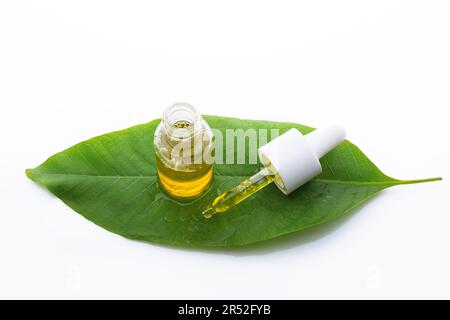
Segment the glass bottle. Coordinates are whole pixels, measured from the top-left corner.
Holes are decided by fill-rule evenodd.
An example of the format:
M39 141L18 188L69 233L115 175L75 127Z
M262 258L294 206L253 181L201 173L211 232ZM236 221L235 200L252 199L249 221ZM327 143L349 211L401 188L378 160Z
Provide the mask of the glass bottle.
M207 189L213 176L213 168L212 163L207 163L203 155L210 153L212 146L212 131L196 109L192 105L185 103L177 103L167 108L164 112L160 123L155 131L154 144L157 163L157 169L160 185L168 194L177 198L191 198L199 195Z

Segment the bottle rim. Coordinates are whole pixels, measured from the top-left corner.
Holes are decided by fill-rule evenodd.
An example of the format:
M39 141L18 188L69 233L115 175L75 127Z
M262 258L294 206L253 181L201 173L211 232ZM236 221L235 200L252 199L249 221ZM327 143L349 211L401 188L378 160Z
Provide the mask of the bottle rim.
M168 135L172 138L183 140L191 137L202 129L202 119L200 114L197 109L193 106L187 103L176 103L166 109L163 114L162 119L165 128ZM176 123L181 121L189 122L189 126L185 128L176 127Z

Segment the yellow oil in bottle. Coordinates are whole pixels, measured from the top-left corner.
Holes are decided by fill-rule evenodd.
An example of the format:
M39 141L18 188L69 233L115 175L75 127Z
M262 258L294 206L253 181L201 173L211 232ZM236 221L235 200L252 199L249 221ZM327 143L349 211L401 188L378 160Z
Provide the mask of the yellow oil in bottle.
M164 114L161 125L157 129L155 136L155 150L158 176L161 187L170 195L177 198L191 198L199 195L207 189L213 177L213 166L203 161L195 162L194 142L196 137L200 137L201 151L204 151L211 147L211 140L212 136L211 131L207 124L203 121L198 113L192 106L185 104L176 104L168 109ZM172 150L181 144L187 146L189 152L187 156L183 152L173 154Z
M165 189L165 191L176 197L185 198L195 197L200 194L208 187L213 175L212 165L204 164L198 165L192 169L188 170L177 170L163 163L161 159L157 158L157 167L160 185Z

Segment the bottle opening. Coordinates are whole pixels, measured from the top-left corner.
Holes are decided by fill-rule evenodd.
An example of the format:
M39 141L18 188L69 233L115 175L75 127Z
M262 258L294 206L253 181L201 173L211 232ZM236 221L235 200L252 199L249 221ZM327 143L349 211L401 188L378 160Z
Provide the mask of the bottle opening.
M171 138L178 139L185 139L191 137L197 131L201 129L201 117L199 113L192 105L185 103L177 103L166 109L163 115L163 120L165 128L167 133Z

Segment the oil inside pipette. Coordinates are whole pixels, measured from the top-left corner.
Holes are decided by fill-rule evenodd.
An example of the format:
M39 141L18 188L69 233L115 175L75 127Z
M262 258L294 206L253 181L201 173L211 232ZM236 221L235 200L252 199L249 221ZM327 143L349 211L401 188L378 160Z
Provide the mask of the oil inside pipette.
M220 195L214 200L212 204L204 209L202 213L205 218L210 218L215 214L224 212L252 195L269 184L274 181L275 175L269 168L265 167L255 175L244 180L238 185L232 189Z

